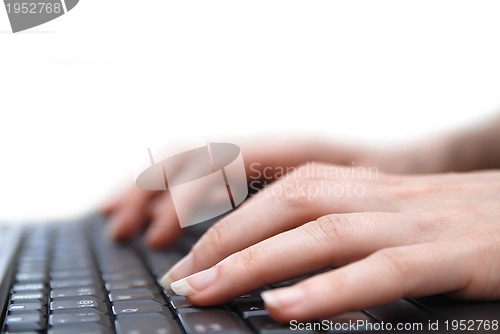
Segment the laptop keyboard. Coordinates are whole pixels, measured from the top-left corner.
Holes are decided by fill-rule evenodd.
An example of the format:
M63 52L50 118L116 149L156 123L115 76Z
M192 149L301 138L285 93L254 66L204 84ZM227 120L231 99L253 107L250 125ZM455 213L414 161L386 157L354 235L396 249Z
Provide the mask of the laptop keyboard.
M267 314L260 294L261 290L293 284L298 280L293 280L266 287L239 297L227 304L213 307L194 307L182 296L176 295L171 289L163 289L158 283L158 279L183 256L188 246L173 247L165 251L146 251L139 242L127 244L114 244L106 241L102 236L103 223L95 224L71 224L35 226L27 231L18 254L17 267L14 274L9 303L7 307L2 333L121 333L136 334L147 333L166 334L251 333L274 334L311 331L291 330L289 324L281 324L274 321ZM371 310L352 312L328 320L335 323L351 322L378 323L394 316L394 312L385 312L383 307ZM401 300L397 302L398 309L407 309L412 318L426 323L434 317L409 301Z
M27 231L19 252L8 312L5 319L4 332L93 333L127 333L131 334L148 333L166 334L175 333L274 333L289 332L289 327L275 322L268 316L260 295L261 290L246 294L225 305L201 308L192 306L183 296L176 295L171 289L162 289L157 280L183 256L184 252L175 248L159 252L147 251L141 247L125 244L120 245L108 242L102 237L102 223L91 226L84 224L55 225L37 226ZM360 312L350 316L373 321L367 314Z

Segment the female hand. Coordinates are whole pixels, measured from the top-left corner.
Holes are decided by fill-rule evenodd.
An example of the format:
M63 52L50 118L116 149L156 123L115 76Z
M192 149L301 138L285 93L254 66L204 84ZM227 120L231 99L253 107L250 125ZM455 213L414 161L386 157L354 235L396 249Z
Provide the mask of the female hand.
M111 239L118 240L125 240L136 234L147 225L147 230L144 238L147 245L154 248L164 247L177 238L181 232L171 196L168 191L151 191L140 189L134 185L115 200L108 203L101 208L101 212L111 218L106 232ZM264 182L268 183L274 180L270 177L265 177L268 169L275 170L279 168L286 169L312 160L329 162L339 164L363 164L373 161L370 154L366 153L358 148L345 145L337 145L317 140L284 140L277 138L268 139L264 138L259 141L255 141L244 143L239 143L245 163L246 170L251 188L256 188Z
M259 141L239 143L246 166L247 174L251 178L253 172L261 173L268 168L291 167L310 161L319 161L341 165L376 166L382 171L400 173L429 173L451 171L465 171L486 168L494 168L500 166L500 160L495 143L500 143L500 120L489 121L485 125L466 131L435 138L407 147L378 150L357 147L350 144L338 144L317 140L305 140L285 138L264 138ZM122 240L130 238L149 223L145 238L146 244L154 248L166 246L181 233L171 198L168 192L146 191L133 186L120 197L102 207L101 212L112 218L106 233L112 239Z
M319 270L326 267L338 268L312 277L292 286L265 292L263 298L271 315L279 321L315 319L390 302L403 297L413 297L447 292L458 298L493 299L500 297L500 182L500 172L493 171L456 174L438 174L415 176L391 175L360 167L347 168L336 165L315 163L306 165L266 188L208 230L188 255L169 271L162 279L162 286L171 286L176 292L187 296L192 303L198 305L219 304L262 286Z

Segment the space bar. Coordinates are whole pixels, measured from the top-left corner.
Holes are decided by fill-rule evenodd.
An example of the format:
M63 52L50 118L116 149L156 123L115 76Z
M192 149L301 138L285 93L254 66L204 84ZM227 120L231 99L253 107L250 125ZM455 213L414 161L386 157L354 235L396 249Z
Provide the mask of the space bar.
M135 314L118 316L115 324L117 333L122 334L126 334L135 333L139 334L144 333L171 334L180 334L182 333L178 325L173 319L161 314L156 313L154 314Z

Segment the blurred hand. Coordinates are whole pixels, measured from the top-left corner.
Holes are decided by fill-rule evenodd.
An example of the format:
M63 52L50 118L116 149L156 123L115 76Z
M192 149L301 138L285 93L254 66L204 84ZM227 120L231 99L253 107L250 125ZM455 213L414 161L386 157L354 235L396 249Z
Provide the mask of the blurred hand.
M431 173L453 171L468 171L486 168L500 168L500 156L497 151L500 140L500 119L493 119L481 126L435 138L407 147L402 147L398 149L378 150L355 147L351 145L339 145L319 140L296 140L273 138L265 138L258 141L239 143L246 166L247 174L253 171L261 172L267 168L298 166L308 161L324 162L342 165L369 166L377 166L381 171L401 174L410 173ZM180 229L174 210L173 203L168 191L162 192L146 191L133 186L120 197L102 207L100 211L112 219L106 232L111 239L121 240L129 238L141 230L146 224L150 223L145 238L146 244L152 247L162 247L167 245L179 235Z
M239 208L210 228L186 256L163 277L162 286L171 286L176 292L187 296L192 303L198 305L220 304L261 286L316 271L326 267L338 268L312 277L292 286L265 292L263 298L271 315L281 321L306 320L374 306L402 298L444 293L461 298L500 299L500 180L500 172L484 172L409 176L378 173L367 175L367 169L342 167L337 165L315 163L303 166L285 178L274 183L247 201Z
M140 189L134 185L121 196L103 206L100 211L111 218L107 231L109 238L117 240L125 240L140 232L143 228L148 227L144 238L147 245L153 248L158 248L166 246L177 238L181 232L178 220L176 216L172 199L168 191L151 191ZM270 178L255 180L258 175L262 176L267 169L275 170L279 168L284 169L302 164L308 161L322 161L331 163L351 165L379 164L374 158L386 157L388 154L373 154L374 152L365 152L358 148L345 145L339 145L313 140L281 140L277 138L273 138L247 143L238 143L241 149L248 177L251 184L274 181ZM396 161L391 166L397 166Z

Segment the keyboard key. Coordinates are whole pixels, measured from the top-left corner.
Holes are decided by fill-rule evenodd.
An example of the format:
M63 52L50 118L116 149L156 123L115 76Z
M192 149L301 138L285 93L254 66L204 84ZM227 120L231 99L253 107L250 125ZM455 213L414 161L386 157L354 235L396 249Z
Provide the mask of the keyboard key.
M240 333L250 333L249 329L243 322L243 321L234 314L224 310L205 310L207 311L199 312L183 313L178 316L187 334L195 334L218 333L218 334L229 333L235 334Z
M53 326L48 332L50 334L66 334L70 333L87 334L112 334L116 332L106 327L101 326L100 324L94 323L79 323L77 324L62 324Z
M142 271L132 270L134 271L128 271L112 273L104 274L103 277L104 281L108 282L111 281L116 281L132 279L144 279L149 276Z
M45 290L45 284L41 282L37 283L18 283L13 286L13 291L17 292L32 291L34 290L43 291Z
M220 307L203 307L205 308L199 307L195 307L185 299L180 299L178 300L171 300L169 304L176 314L187 313L196 312L207 311L205 310L223 309Z
M163 292L169 299L184 298L184 296L177 295L171 288L165 288L164 287Z
M240 296L234 299L231 303L232 304L236 304L240 302L246 302L244 303L251 301L262 301L262 299L260 295L263 290L264 292L264 289L259 289L257 290L256 290Z
M109 290L119 290L128 289L139 288L150 287L151 285L151 281L146 279L127 279L129 280L110 281L106 282L105 285L108 291Z
M143 268L141 261L137 259L133 258L127 258L125 255L124 257L106 258L98 259L98 263L100 266L103 272L108 273L114 273L130 271L131 268L135 268L133 269L138 270L144 269Z
M159 258L153 259L150 258L150 262L149 263L152 270L155 275L160 276L162 275L174 266L182 257L181 255L177 255L171 256L167 253L168 254L157 254L161 256Z
M111 323L110 319L108 315L103 315L97 312L81 312L79 313L62 313L54 314L50 315L49 320L49 325L54 326L64 324L84 324L95 323L103 327L111 327Z
M38 282L42 282L46 280L46 274L43 272L28 272L26 273L17 273L16 278L16 282L34 282L32 281Z
M441 295L439 296L433 296L416 299L412 301L420 306L419 307L439 317L451 320L461 320L465 319L470 320L499 320L498 316L500 308L500 302L461 301L458 301Z
M159 334L183 334L177 323L173 319L157 313L155 314L146 314L141 314L123 315L119 316L115 322L116 330L117 334L140 334L144 333Z
M115 315L137 314L140 313L159 313L170 316L171 314L168 308L162 305L155 301L147 300L138 300L136 301L129 301L115 302L112 308L114 316Z
M387 322L393 323L395 324L401 322L424 323L428 323L429 320L434 320L435 318L428 312L426 312L405 300L402 299L396 302L374 308L368 309L367 308L366 312L377 320Z
M264 306L264 302L258 302L252 301L254 302L246 302L236 303L235 307L239 314L240 314L245 318L249 317L250 316L254 316L267 315L268 313Z
M91 270L85 270L79 269L81 270L66 270L52 271L50 274L51 279L56 280L61 279L65 279L86 278L90 278L94 277L94 272Z
M301 330L297 329L292 331L292 330L289 324L281 323L277 322L267 315L261 316L252 316L246 319L259 333L264 334L282 334L305 333L314 333L314 331L306 330L305 327Z
M115 302L113 301L134 300L156 300L157 297L151 290L143 288L138 288L136 289L118 290L114 290L110 292L109 297L110 301Z
M20 258L19 259L19 263L27 264L31 266L42 265L46 265L48 262L48 255L44 253L45 254L21 254Z
M308 275L304 275L304 276L297 277L289 280L283 281L278 283L272 284L272 287L275 288L287 287L293 285L302 281L308 278L309 277Z
M108 263L100 263L100 267L103 273L108 274L115 274L125 272L130 270L130 268L137 268L138 271L142 269L142 265L140 261L136 261L125 258L121 258L123 259L118 259Z
M62 279L52 280L50 283L51 288L55 289L58 288L68 288L75 287L92 286L96 286L97 282L94 278L81 278L79 279Z
M185 299L181 299L183 300L174 300L170 301L170 305L173 309L188 308L193 307L193 305Z
M59 310L66 310L77 309L84 310L90 309L98 311L102 313L107 313L108 311L107 307L105 303L93 297L80 298L82 299L66 300L55 300L50 303L50 310L54 311Z
M157 276L161 276L160 277L169 270L175 265L177 261L173 261L171 262L160 262L152 263L150 264L152 272Z
M328 333L338 333L341 331L334 329L337 327L342 329L342 324L346 324L347 327L350 324L356 324L355 330L358 332L368 331L371 329L363 325L373 324L378 323L372 318L365 313L358 311L354 312L347 312L343 314L333 317L324 320L328 321L329 327Z
M86 287L66 288L57 289L53 289L50 294L50 297L54 299L66 298L86 296L92 296L100 300L104 301L105 299L104 293L102 291L98 290L95 287L87 286Z
M41 315L41 314L37 312L20 314L10 315L7 316L6 321L7 330L12 332L31 331L42 330L45 328L46 318Z
M73 262L53 262L52 265L52 270L55 271L79 270L84 270L89 271L93 270L93 265L89 264L91 263L83 262L83 263L79 261L77 262L71 261Z
M12 294L12 301L17 302L38 301L43 302L41 303L46 303L47 299L47 297L44 292L40 291L27 291L25 292L16 292Z
M17 303L9 305L8 311L13 314L30 312L37 311L41 313L42 314L46 314L46 306L40 302L34 302L30 303Z
M21 265L21 264L17 267L16 276L22 277L24 275L30 274L34 272L41 273L43 273L43 277L41 280L31 279L23 281L18 282L20 283L28 283L35 282L33 283L41 282L45 283L45 279L46 280L48 276L47 269L47 265L45 264L32 265L30 264L25 264Z

